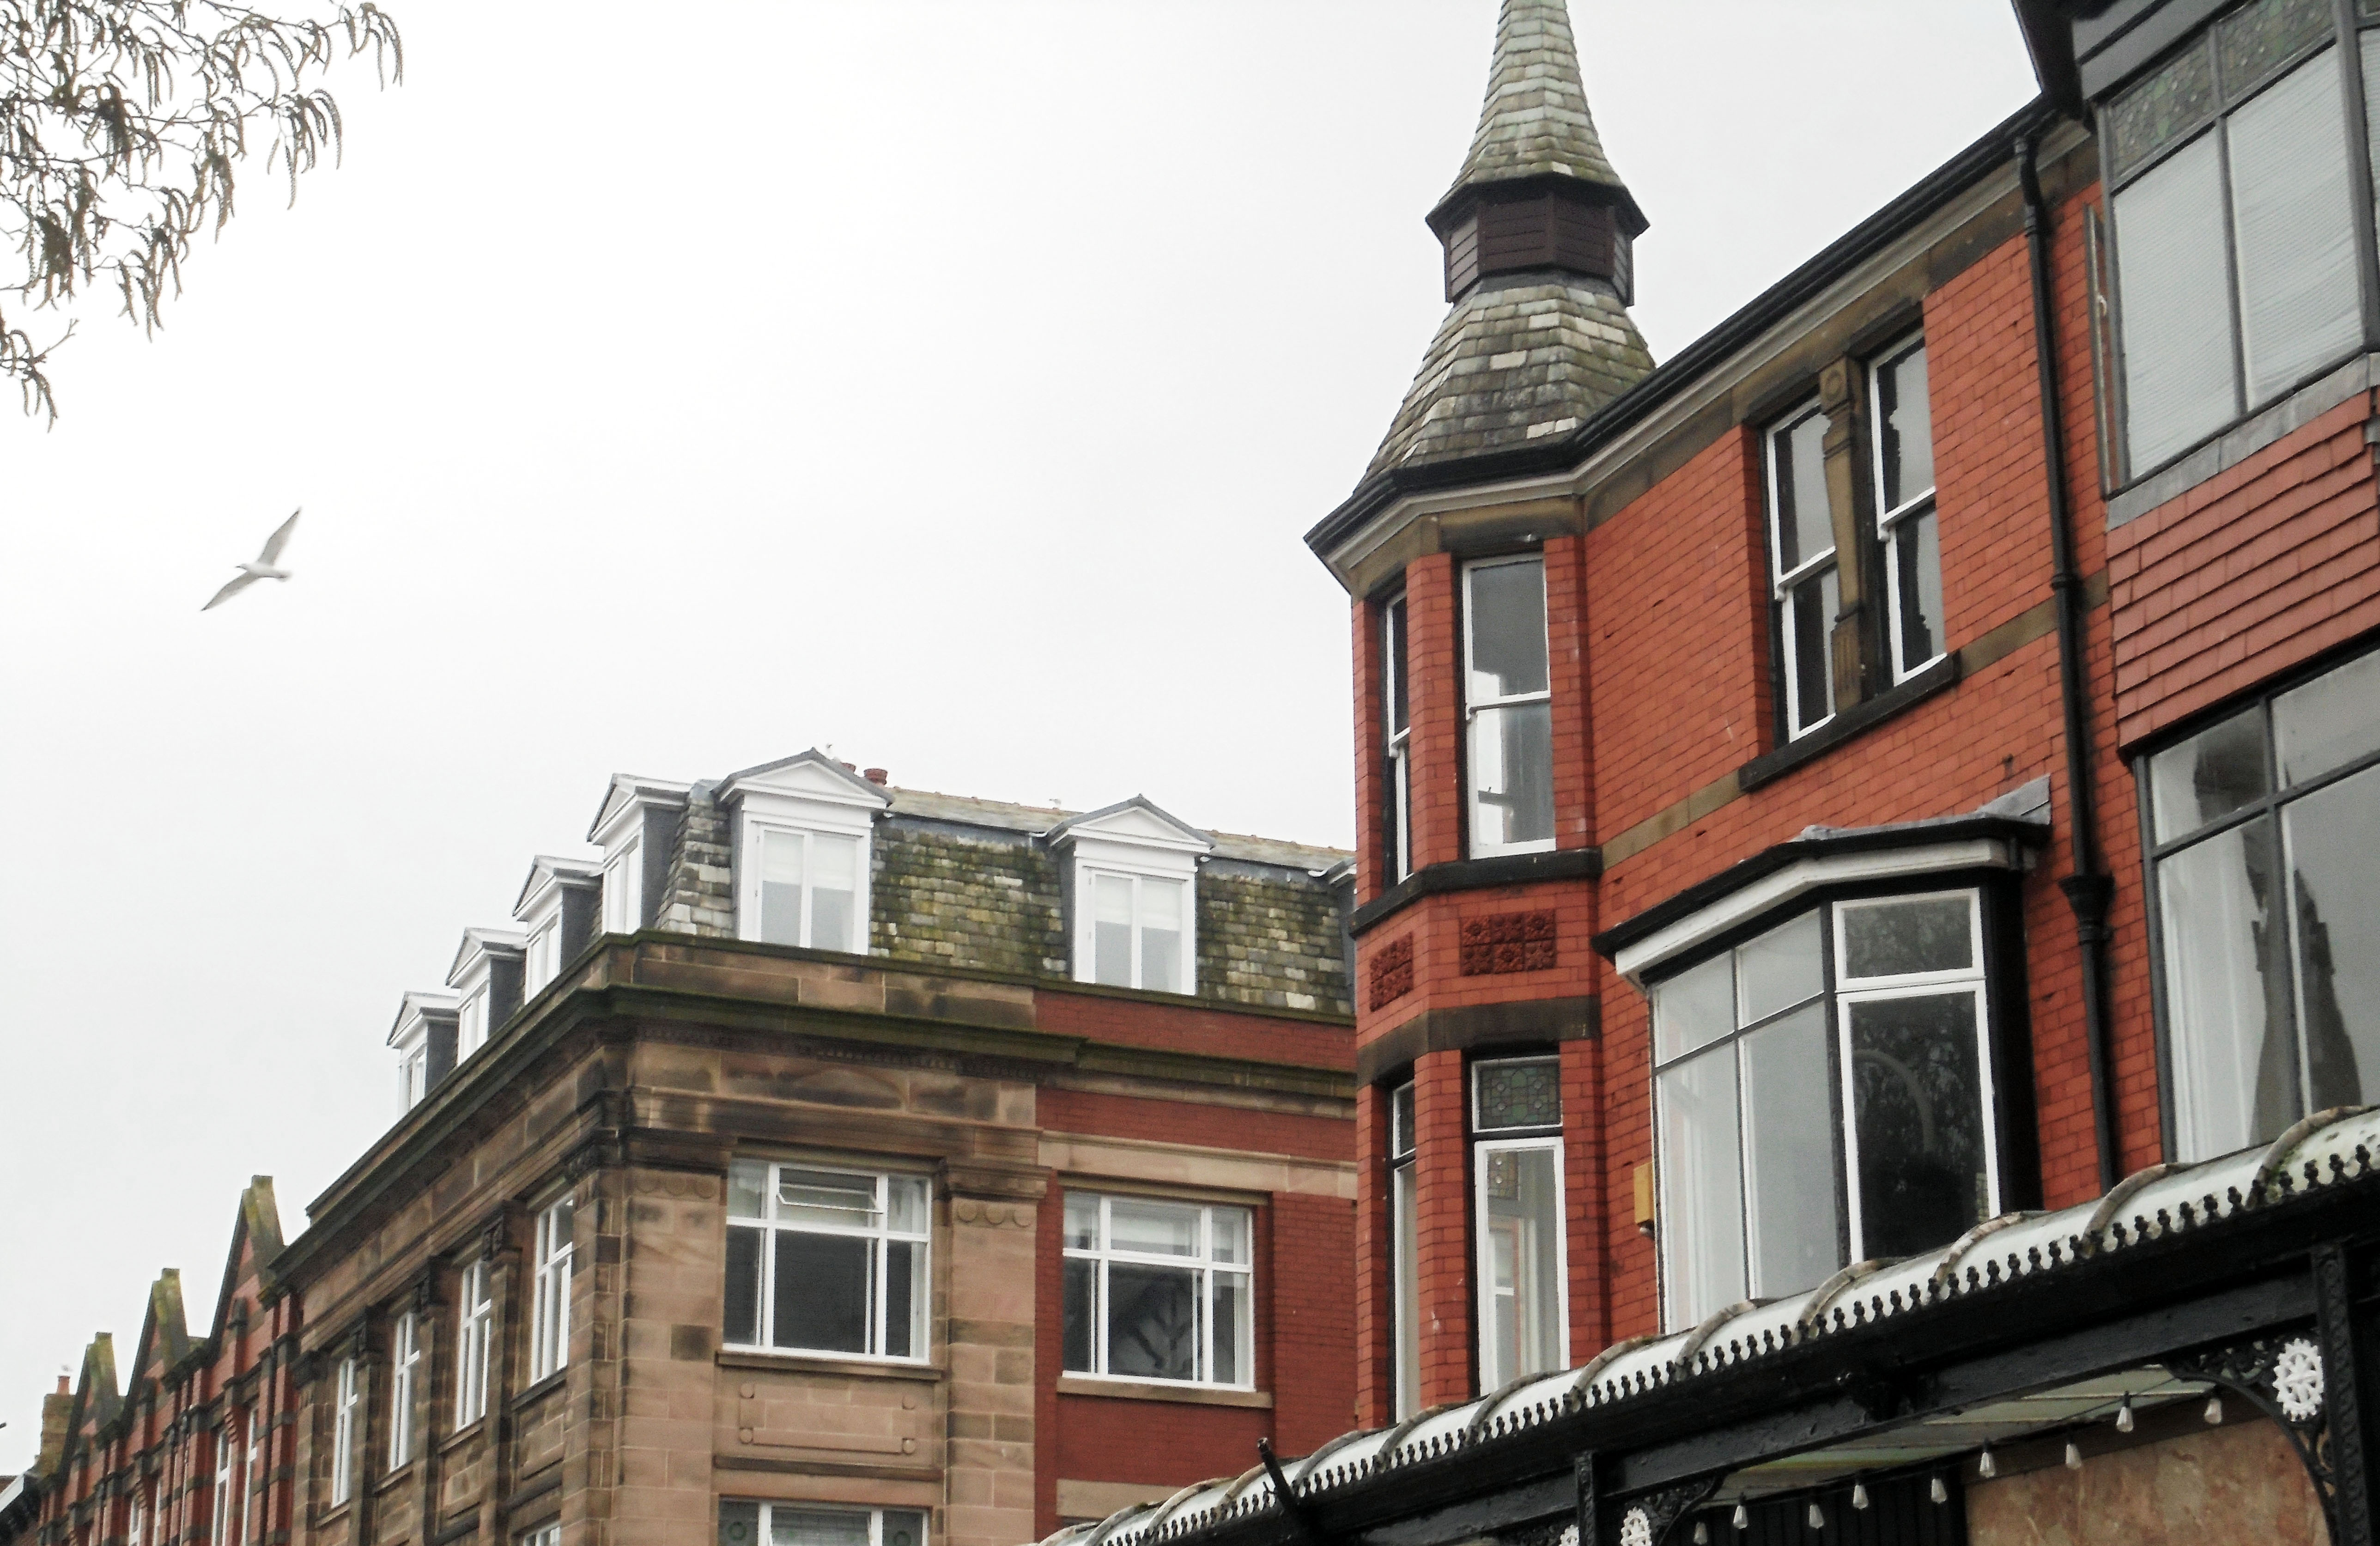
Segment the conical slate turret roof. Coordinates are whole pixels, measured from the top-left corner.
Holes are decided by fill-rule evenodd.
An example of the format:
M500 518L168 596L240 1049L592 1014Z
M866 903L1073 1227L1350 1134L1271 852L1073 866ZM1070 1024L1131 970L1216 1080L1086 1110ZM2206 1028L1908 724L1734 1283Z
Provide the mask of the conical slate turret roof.
M1506 0L1500 16L1494 67L1473 145L1449 198L1467 188L1544 174L1564 175L1624 189L1624 185L1609 163L1588 109L1577 55L1564 0Z
M1652 371L1652 357L1626 308L1630 241L1646 224L1603 150L1589 112L1564 0L1503 0L1490 79L1477 131L1459 178L1430 218L1448 248L1451 307L1366 475L1401 467L1524 446L1575 428ZM1520 196L1553 200L1605 221L1608 261L1579 262L1576 252L1497 267L1482 259L1476 215Z

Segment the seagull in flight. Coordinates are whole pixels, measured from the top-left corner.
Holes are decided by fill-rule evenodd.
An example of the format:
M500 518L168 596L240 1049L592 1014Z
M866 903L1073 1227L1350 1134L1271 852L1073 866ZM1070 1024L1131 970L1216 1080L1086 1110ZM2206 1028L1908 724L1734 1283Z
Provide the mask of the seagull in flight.
M200 610L212 610L260 578L285 580L290 577L291 571L277 566L277 561L302 512L302 505L291 515L266 541L257 560L238 565L241 573L225 584Z

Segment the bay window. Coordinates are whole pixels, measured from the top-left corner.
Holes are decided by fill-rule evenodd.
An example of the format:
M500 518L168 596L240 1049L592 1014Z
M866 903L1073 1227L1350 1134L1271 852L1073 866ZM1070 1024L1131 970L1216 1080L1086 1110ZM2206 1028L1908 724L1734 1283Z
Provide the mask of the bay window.
M1551 710L1543 557L1531 554L1471 563L1463 570L1467 803L1470 814L1470 854L1475 858L1548 850L1554 846Z
M1070 1191L1064 1200L1062 1369L1071 1373L1111 1378L1250 1388L1253 1384L1252 1214L1245 1208Z
M488 1401L493 1309L490 1264L484 1258L469 1262L460 1276L458 1305L455 1426L459 1430L480 1420L485 1415Z
M1562 1201L1560 1075L1558 1059L1548 1056L1485 1061L1472 1065L1473 1165L1477 1251L1479 1387L1490 1392L1522 1376L1568 1366L1564 1220Z
M1656 1133L1665 1322L1682 1328L1743 1298L1775 1298L1815 1286L1849 1260L1903 1257L1941 1246L2001 1210L1981 892L1964 890L1848 898L1815 907L1653 985Z
M850 953L863 951L864 919L861 910L866 854L864 840L854 835L755 825L747 849L757 861L745 887L747 936L770 943Z
M2367 336L2357 225L2373 222L2372 189L2355 187L2349 147L2366 134L2349 111L2345 88L2359 82L2367 100L2380 84L2380 41L2361 30L2342 49L2331 0L2253 0L2207 29L2107 105L2099 117L2111 212L2125 453L2131 473L2150 471L2354 352ZM2359 28L2380 19L2362 0Z
M1401 881L1411 873L1411 787L1407 614L1406 599L1400 594L1381 608L1382 658L1382 715L1386 745L1386 787L1390 881Z
M926 1516L921 1510L844 1508L808 1503L769 1503L724 1500L720 1503L718 1546L926 1546Z
M1831 649L1832 629L1840 608L1840 584L1824 464L1823 444L1830 421L1815 403L1794 412L1764 436L1773 601L1779 650L1778 676L1781 684L1787 739L1804 734L1830 719L1834 713L1835 680Z
M2380 918L2371 906L2372 878L2380 872L2380 655L2369 654L2276 690L2145 760L2150 870L2174 1158L2193 1161L2270 1141L2307 1113L2370 1102L2380 1088Z
M1418 1280L1418 1220L1413 1084L1409 1082L1392 1091L1390 1098L1390 1224L1392 1259L1392 1360L1394 1415L1400 1420L1420 1410L1420 1370Z
M922 1176L854 1172L808 1164L735 1160L730 1169L724 1341L749 1349L903 1359L922 1359L928 1352L929 1186Z
M539 1212L536 1222L533 1258L530 1365L529 1375L532 1383L562 1370L567 1364L570 1329L570 1302L574 1248L575 1203L566 1195Z
M1087 870L1080 874L1082 889L1089 891L1091 980L1103 984L1172 992L1188 992L1191 975L1187 918L1192 883L1184 880Z

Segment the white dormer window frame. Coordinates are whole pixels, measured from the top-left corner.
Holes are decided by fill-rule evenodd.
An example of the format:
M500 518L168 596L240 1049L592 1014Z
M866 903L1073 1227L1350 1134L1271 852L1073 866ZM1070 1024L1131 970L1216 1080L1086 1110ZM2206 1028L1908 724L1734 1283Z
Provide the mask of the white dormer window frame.
M465 994L458 1004L456 1057L458 1064L472 1055L488 1039L489 986L483 980L476 990Z
M428 1083L428 1048L425 1041L405 1050L400 1060L399 1074L400 1114L408 1112L426 1097Z
M622 838L618 846L607 854L601 870L601 929L604 933L633 933L642 926L642 835L634 834Z
M736 932L739 939L860 955L869 953L872 932L872 837L875 819L890 806L890 796L817 751L730 776L721 786L718 798L733 811Z
M401 1117L426 1098L428 1091L431 1014L454 1013L457 1008L456 1001L448 994L413 992L407 992L387 1044L396 1053Z
M1051 833L1052 842L1071 849L1071 954L1075 981L1192 995L1197 993L1197 871L1213 845L1210 839L1140 798L1069 821ZM1169 950L1161 936L1175 935Z
M448 986L459 995L455 1059L458 1066L489 1041L497 1026L492 1023L492 960L489 946L495 945L508 950L525 948L525 940L510 931L474 929L468 931L448 979Z

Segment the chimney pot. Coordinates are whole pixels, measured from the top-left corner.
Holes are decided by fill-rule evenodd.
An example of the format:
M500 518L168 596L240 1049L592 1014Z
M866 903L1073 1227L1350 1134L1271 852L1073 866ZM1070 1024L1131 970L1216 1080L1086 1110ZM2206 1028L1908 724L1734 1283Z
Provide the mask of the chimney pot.
M69 1378L67 1374L62 1373L57 1376L56 1388L56 1394L63 1395L70 1394Z
M865 769L863 775L868 782L880 785L889 785L889 775L887 770L880 767Z

